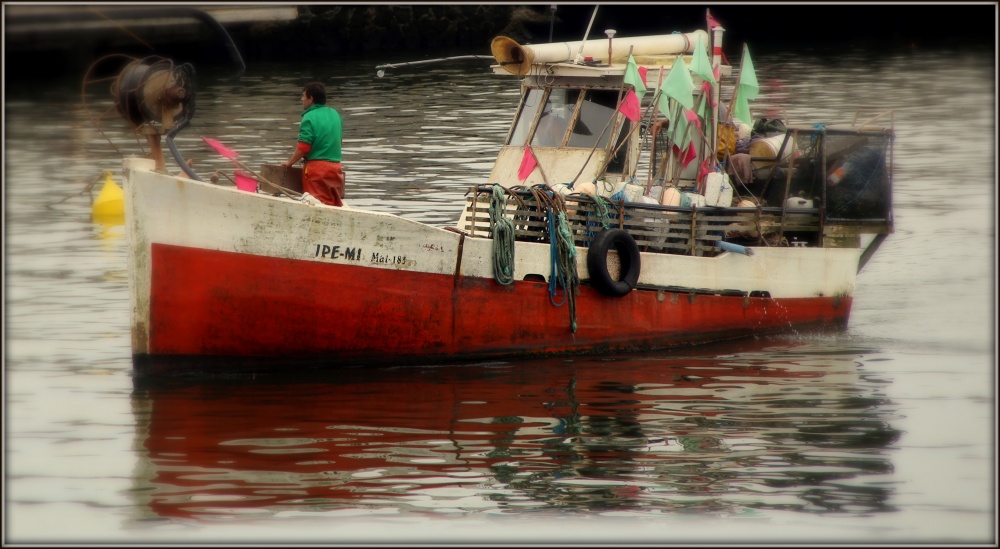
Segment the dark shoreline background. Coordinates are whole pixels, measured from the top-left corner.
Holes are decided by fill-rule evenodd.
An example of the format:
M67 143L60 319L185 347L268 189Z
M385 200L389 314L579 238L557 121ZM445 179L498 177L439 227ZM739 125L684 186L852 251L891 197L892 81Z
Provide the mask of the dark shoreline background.
M594 9L592 4L556 5L554 22L550 4L415 4L331 5L296 5L298 17L290 21L225 24L247 66L257 62L296 62L309 58L371 58L377 63L412 61L449 55L488 55L490 39L505 34L522 43L537 43L556 42L581 40ZM833 55L840 51L862 49L878 54L934 48L958 51L973 49L996 49L997 6L992 3L968 4L736 4L702 5L646 3L601 5L590 33L590 39L604 39L604 29L615 28L619 37L685 32L704 27L706 8L726 29L724 53L735 64L744 41L757 53L794 50ZM16 24L16 17L8 15L5 25L5 84L42 80L60 74L81 76L94 59L113 52L142 57L156 54L205 66L232 62L222 37L205 23L165 30L117 28L36 34L28 37L6 33L7 25ZM94 9L150 8L150 4L109 4Z

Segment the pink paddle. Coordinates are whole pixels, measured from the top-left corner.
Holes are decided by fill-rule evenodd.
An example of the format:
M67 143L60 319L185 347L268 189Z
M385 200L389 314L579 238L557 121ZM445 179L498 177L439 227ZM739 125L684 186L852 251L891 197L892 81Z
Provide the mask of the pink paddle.
M238 156L238 153L229 148L217 140L202 136L202 140L225 158L234 159Z

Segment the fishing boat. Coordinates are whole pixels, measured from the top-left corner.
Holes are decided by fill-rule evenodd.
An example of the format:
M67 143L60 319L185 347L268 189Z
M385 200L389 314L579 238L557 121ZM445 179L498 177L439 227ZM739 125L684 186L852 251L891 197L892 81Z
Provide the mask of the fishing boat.
M193 115L193 70L164 61L141 60L124 71L115 87L121 113L157 145L162 135L183 173L168 174L162 158L125 158L123 168L129 255L132 349L137 367L151 358L189 357L302 358L346 364L465 361L660 349L806 328L843 329L849 322L858 273L892 230L892 127L874 116L844 127L748 117L747 107L759 88L746 46L738 68L723 61L724 27L713 22L694 32L635 37L614 37L530 46L499 35L490 44L495 74L520 77L521 99L487 181L456 197L462 212L454 226L435 226L363 208L327 206L305 195L285 173L237 164L236 183L203 179L187 166L172 139Z

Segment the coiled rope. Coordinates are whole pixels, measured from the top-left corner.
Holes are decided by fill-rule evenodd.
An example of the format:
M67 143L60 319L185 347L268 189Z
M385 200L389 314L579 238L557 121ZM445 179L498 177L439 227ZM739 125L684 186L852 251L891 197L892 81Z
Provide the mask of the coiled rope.
M514 253L514 229L512 221L504 215L506 208L506 197L505 190L500 184L494 184L490 201L489 211L491 232L493 240L493 258L495 278L500 285L510 285L514 279L513 273Z

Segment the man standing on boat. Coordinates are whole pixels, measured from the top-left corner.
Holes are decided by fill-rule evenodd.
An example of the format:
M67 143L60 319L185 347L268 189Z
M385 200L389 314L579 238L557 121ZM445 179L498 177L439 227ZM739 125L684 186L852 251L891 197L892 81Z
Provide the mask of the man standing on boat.
M303 176L303 191L307 192L326 204L336 206L343 206L345 179L341 164L342 152L342 118L336 110L326 105L326 93L324 84L317 82L309 82L303 89L301 100L304 109L296 148L288 161L281 164L286 167L293 165L302 158L306 160Z

